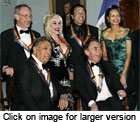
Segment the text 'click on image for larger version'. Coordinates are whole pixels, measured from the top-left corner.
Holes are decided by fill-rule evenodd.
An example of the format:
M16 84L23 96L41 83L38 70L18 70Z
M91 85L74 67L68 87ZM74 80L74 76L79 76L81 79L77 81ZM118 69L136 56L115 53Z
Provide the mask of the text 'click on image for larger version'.
M80 112L70 111L71 112L63 111L64 112L58 111L51 111L36 112L38 111L33 112L29 111L30 112L14 112L10 111L12 112L0 112L0 120L1 122L9 120L9 121L12 120L23 121L27 120L38 121L44 121L42 120L49 122L68 122L72 121L79 122L79 121L82 122L112 122L112 121L119 122L121 121L126 122L124 121L138 122L140 119L139 115L140 113L140 112L114 112L110 111L102 112L93 112L89 111L85 112L84 110L84 112L78 111Z

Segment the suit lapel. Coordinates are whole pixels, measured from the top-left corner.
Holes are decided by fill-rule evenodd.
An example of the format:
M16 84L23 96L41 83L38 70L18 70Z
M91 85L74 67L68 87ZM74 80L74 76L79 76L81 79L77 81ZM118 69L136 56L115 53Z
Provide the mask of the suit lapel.
M88 40L90 36L90 30L88 26L89 25L81 25L84 26L80 28L83 28L83 35L82 39L84 40L79 39L81 38L77 36L78 34L79 33L76 34L75 30L72 24L71 25L71 37L77 44L78 45L82 48L83 44L85 44ZM80 36L81 36L81 35L80 34Z
M39 70L36 66L32 60L35 60L31 57L30 56L29 61L30 61L32 66L38 74L44 83L49 87L49 85L46 80L44 74L43 75L42 70Z
M46 80L45 77L42 72L40 72L38 73L41 78L45 84L49 87L49 85Z
M21 40L20 40L20 36L17 30L16 25L13 29L13 32L14 40L16 43L17 47L21 49L25 56L26 58L25 50L24 52L24 47L21 46L24 46L20 44L22 43L18 43L17 40L18 40L23 41ZM35 41L35 37L34 33L30 30L31 43L33 43ZM30 50L32 46L30 46L29 48ZM26 47L26 46L25 45L25 47Z
M30 30L31 42L34 42L35 41L35 37L34 33Z
M108 69L109 65L105 64L107 63L103 61L101 63L102 68L105 78L107 85L110 86L110 79L111 81L110 76Z
M17 46L16 47L21 50L24 56L24 57L28 58L27 57L25 53L24 48L19 45L16 41L17 41L17 38L15 36L14 31L13 29L13 33L14 41ZM18 36L19 38L20 36L17 30L16 25L14 28L16 33Z

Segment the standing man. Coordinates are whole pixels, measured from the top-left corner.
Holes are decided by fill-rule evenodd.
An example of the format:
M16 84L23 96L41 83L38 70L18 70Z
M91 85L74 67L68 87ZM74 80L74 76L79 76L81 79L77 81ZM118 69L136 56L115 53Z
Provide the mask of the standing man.
M123 89L123 87L119 80L119 78L116 74L115 70L110 62L106 61L100 61L102 57L102 51L100 43L96 40L98 39L91 39L86 42L87 43L83 46L84 50L84 51L87 57L87 60L82 67L77 67L80 69L77 71L80 71L77 76L76 79L79 83L77 87L77 89L79 92L82 102L82 106L83 110L91 110L95 111L100 110L123 110L121 102L118 96L123 97L127 96L126 95L126 93Z
M47 37L41 37L37 38L33 45L31 57L22 63L20 68L19 68L14 72L17 72L15 78L15 97L12 104L12 110L27 110L25 111L34 110L39 110L37 111L46 110L57 110L59 106L60 110L67 108L68 104L68 103L64 89L63 90L64 87L60 85L59 84L53 73L53 70L48 64L47 67L42 66L47 63L50 59L52 51L51 39L50 38L46 36ZM60 96L59 103L58 101L58 97Z
M77 84L79 84L75 78L77 74L78 75L75 71L78 66L80 66L79 64L83 65L82 64L82 63L85 59L85 55L83 49L83 44L90 38L98 38L98 29L96 27L89 25L85 24L86 16L86 11L83 5L79 4L77 4L72 7L70 12L72 20L72 24L68 27L64 33L64 35L67 41L72 48L72 52L70 57L69 60L69 65L70 63L73 67L74 71L74 82L72 82L72 86L74 91L76 90ZM77 99L77 95L74 94L75 97L76 95L75 99Z
M31 24L32 20L32 15L31 8L27 5L23 4L15 7L14 13L15 23L15 27L12 28L5 31L1 33L1 55L2 53L1 60L1 66L2 70L6 75L6 86L7 96L10 97L9 95L9 91L10 79L13 77L16 70L22 62L30 56L30 49L31 49L36 37L39 37L40 35L39 33L30 29Z
M74 67L76 67L76 65L80 63L85 57L85 55L82 47L85 42L90 38L88 37L98 38L98 30L97 28L90 25L85 24L86 15L86 11L83 5L79 4L74 5L71 9L72 24L68 27L64 34L65 34L65 37L67 41L70 45L72 48L72 52L70 60Z
M86 11L83 5L79 4L74 5L71 9L70 13L71 13L72 20L72 24L68 27L67 26L67 30L64 33L66 39L69 44L72 48L72 52L70 57L69 60L70 64L72 64L74 68L74 70L75 70L78 64L83 62L85 59L85 55L83 49L83 44L87 41L88 41L89 38L98 38L98 30L97 28L90 25L85 24L86 16ZM75 87L76 85L75 83L77 82L74 78L74 85ZM74 71L74 76L75 78L76 73Z

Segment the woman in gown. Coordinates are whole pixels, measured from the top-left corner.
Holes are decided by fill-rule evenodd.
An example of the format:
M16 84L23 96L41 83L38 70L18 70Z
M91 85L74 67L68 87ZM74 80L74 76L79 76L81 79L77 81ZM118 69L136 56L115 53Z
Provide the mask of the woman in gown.
M100 36L101 43L103 51L103 60L108 60L112 62L116 69L117 73L120 78L120 81L124 87L124 89L133 89L134 82L132 81L133 77L132 67L130 61L131 61L132 49L132 43L130 35L130 29L122 26L123 24L123 14L121 8L115 5L112 5L111 7L106 10L105 17L105 21L107 28L103 31L102 32ZM131 109L133 105L134 106L133 102L135 98L130 97L129 102L129 109Z
M126 88L128 87L128 82L127 76L128 74L131 57L132 50L131 49L132 42L131 41L130 35L130 31L128 28L122 27L123 21L123 16L121 8L115 5L111 6L113 7L107 9L105 15L105 21L107 28L102 32L100 36L103 52L103 60L108 60L112 62L117 70L118 75L120 76L120 80L125 89Z
M49 35L51 37L52 41L53 48L52 55L50 61L51 66L53 67L56 78L57 78L59 83L64 87L67 93L66 96L69 102L68 108L65 110L74 110L74 103L73 98L71 92L72 92L71 87L71 82L73 79L73 74L71 65L67 63L67 59L68 59L72 51L71 47L69 45L63 37L62 28L62 18L58 14L52 13L46 13L44 17L44 21L45 31L46 35Z

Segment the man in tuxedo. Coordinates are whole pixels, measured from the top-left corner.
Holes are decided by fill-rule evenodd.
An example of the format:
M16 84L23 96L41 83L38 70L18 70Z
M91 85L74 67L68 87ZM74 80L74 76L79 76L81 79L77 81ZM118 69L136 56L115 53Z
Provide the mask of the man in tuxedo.
M90 110L94 111L101 110L122 110L122 106L119 97L125 97L126 95L125 90L124 92L123 87L121 84L117 75L116 74L115 70L110 62L106 61L100 61L102 56L102 51L100 43L96 40L98 39L91 39L86 42L87 43L83 46L84 50L84 51L88 59L87 60L83 65L82 67L77 67L81 69L78 70L79 74L80 75L76 77L76 80L80 83L78 84L77 82L77 89L80 95L82 102L82 106L83 110Z
M1 63L2 73L3 71L6 75L6 85L7 97L10 97L9 91L10 79L13 77L16 70L22 62L30 56L30 50L35 40L35 38L39 37L40 35L38 32L31 30L30 25L31 27L32 15L31 9L28 5L22 4L17 6L16 5L14 12L15 23L15 27L12 28L5 31L1 33Z
M79 60L84 60L82 59L84 54L82 47L82 46L89 38L90 37L94 37L98 38L98 29L96 27L86 24L85 25L86 15L86 11L83 5L79 4L75 4L77 5L74 5L71 9L70 13L72 18L72 23L68 28L67 26L67 30L64 33L65 37L67 41L70 45L72 48L72 52L71 56L73 61L72 60L73 65L77 65L78 62L79 64Z
M81 63L80 62L84 61L85 57L85 55L82 47L83 45L90 37L94 37L98 38L98 30L97 28L90 25L85 24L86 15L86 11L83 5L79 4L74 5L71 9L70 13L71 13L72 20L72 24L68 27L67 28L65 32L64 33L66 39L69 44L72 48L72 52L70 57L69 62L73 65L74 69L76 68L77 64Z
M31 51L31 57L23 62L19 68L15 71L15 97L13 100L12 105L12 110L27 110L25 111L32 110L39 110L37 111L46 110L58 110L58 107L62 110L66 108L68 105L68 101L65 94L64 87L60 85L59 84L57 80L53 74L53 69L45 64L50 60L52 50L51 39L48 37L42 36L44 37L41 37L37 38L33 45L33 49ZM58 101L58 97L60 96L59 103ZM48 67L43 67L46 66Z
M72 48L72 52L70 57L68 61L69 64L71 64L71 71L75 70L74 71L74 82L72 82L72 87L74 92L75 90L76 85L75 85L77 81L76 82L75 78L77 74L75 71L77 67L80 64L85 60L85 55L83 49L83 44L91 37L95 38L94 37L98 38L98 29L96 27L86 24L85 25L86 15L86 10L83 5L79 4L77 4L72 7L70 12L72 20L71 22L72 24L66 28L66 32L65 30L64 35L66 39L66 40Z

